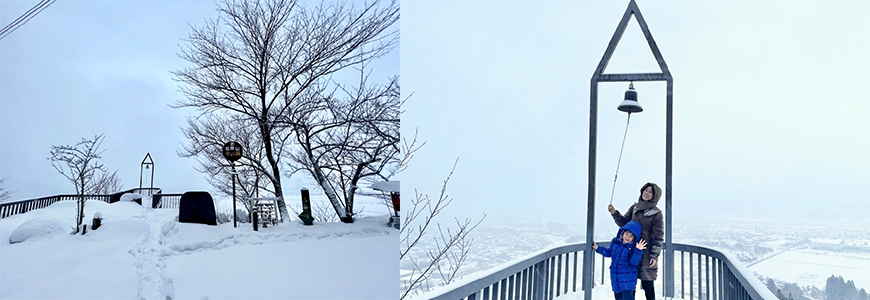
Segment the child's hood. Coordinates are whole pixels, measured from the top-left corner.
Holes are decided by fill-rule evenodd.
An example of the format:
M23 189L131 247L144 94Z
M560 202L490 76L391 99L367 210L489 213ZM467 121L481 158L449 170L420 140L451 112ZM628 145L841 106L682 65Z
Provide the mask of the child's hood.
M633 220L631 220L623 226L622 226L618 232L617 237L620 241L624 230L627 230L631 232L635 237L634 241L631 243L636 243L641 237L642 228L641 224Z

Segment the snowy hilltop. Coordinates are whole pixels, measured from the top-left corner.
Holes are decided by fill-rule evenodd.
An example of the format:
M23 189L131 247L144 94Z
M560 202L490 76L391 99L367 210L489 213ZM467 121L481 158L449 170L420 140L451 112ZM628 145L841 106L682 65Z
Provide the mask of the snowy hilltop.
M316 223L307 227L297 221L252 231L250 224L240 223L237 229L230 223L213 226L177 222L178 209L151 209L132 202L118 202L111 204L99 201L88 201L86 207L86 223L90 224L95 213L101 213L102 225L96 230L89 229L85 235L71 235L75 225L75 201L60 201L48 207L0 219L0 299L245 299L392 299L399 293L397 263L398 230L386 226L389 215L359 217L353 224L335 223ZM16 243L9 243L14 231Z

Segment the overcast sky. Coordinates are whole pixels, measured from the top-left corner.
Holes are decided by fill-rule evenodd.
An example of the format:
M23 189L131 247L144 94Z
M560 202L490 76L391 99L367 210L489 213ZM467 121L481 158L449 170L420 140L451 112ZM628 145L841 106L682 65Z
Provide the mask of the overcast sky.
M186 141L180 128L186 125L185 116L197 114L193 109L172 109L168 105L184 98L170 72L189 65L177 56L192 25L201 25L217 16L215 1L57 1L27 23L0 41L0 177L5 178L7 187L15 191L14 200L54 195L75 193L73 186L53 168L48 160L51 145L74 145L84 137L91 138L97 134L105 134L103 161L108 169L118 171L125 189L139 187L140 163L149 152L155 164L154 186L161 188L167 193L180 193L191 190L212 190L202 175L194 170L198 163L193 159L179 158L176 152ZM39 0L17 1L0 1L0 24L7 25L37 4ZM398 74L399 50L395 51L370 67L383 74ZM305 177L284 180L285 190L292 191L304 186L313 187Z
M674 78L673 202L675 221L708 218L836 219L867 218L864 208L870 201L870 124L866 74L870 67L870 32L865 13L870 10L870 1L651 1L639 0L638 5ZM455 200L444 215L474 217L486 212L492 222L520 217L586 223L590 80L627 6L629 1L551 1L545 5L529 1L411 1L403 3L401 69L404 96L413 95L403 108L402 133L407 139L418 129L420 140L428 142L402 176L405 199L414 195L414 189L435 198L455 159L460 158L447 192ZM665 186L665 82L634 83L645 112L632 115L613 203L622 212L638 199L640 186L649 181ZM606 211L627 115L616 110L629 83L625 83L600 83L599 98L596 221L613 224ZM636 21L632 19L605 73L660 72Z

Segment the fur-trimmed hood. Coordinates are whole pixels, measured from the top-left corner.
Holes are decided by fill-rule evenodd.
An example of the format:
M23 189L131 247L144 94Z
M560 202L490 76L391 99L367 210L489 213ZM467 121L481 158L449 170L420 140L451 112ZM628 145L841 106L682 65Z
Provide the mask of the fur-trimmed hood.
M649 202L656 206L661 197L662 193L662 191L660 187L656 184L651 182L647 182L649 183L644 184L640 190L641 195L639 196L638 201L639 202L643 201L642 196L643 191L648 187L651 186L653 187L653 191L654 193L652 198Z
M649 182L645 184L641 189L641 194L635 207L639 211L643 211L645 216L651 216L662 211L656 206L662 194L661 188L654 183ZM653 195L652 199L648 201L644 201L642 196L643 192L647 187L653 187Z

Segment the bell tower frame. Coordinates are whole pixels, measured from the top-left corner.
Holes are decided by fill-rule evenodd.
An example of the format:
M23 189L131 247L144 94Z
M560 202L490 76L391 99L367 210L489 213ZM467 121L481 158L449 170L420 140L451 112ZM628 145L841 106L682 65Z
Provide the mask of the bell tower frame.
M591 79L590 86L589 141L586 246L583 256L583 275L582 285L585 299L592 299L594 252L592 248L594 237L597 145L598 87L599 82L667 81L666 112L666 140L665 197L665 241L663 247L664 260L661 255L656 263L663 269L664 297L673 297L674 291L674 274L672 238L672 166L673 92L673 79L663 58L635 1L631 0L600 62ZM635 17L661 70L661 73L637 73L603 74L629 22L632 15Z

